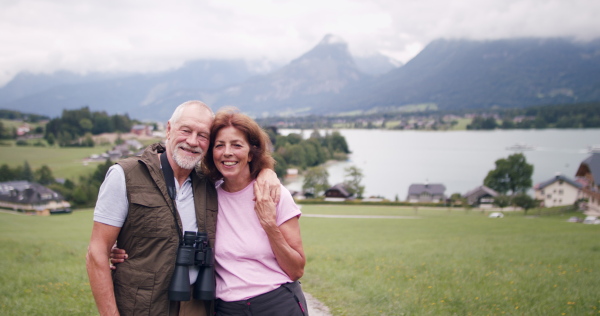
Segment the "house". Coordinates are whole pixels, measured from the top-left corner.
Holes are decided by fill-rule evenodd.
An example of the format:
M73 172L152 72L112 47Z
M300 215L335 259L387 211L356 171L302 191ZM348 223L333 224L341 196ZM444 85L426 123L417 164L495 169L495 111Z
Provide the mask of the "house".
M462 195L467 200L467 204L474 207L485 208L489 208L493 207L494 197L500 195L496 191L486 186L482 185Z
M546 207L569 205L573 205L578 200L583 197L582 194L582 184L568 178L561 174L557 174L556 176L543 182L534 185L535 199L542 201L541 206Z
M343 183L339 183L330 188L325 191L325 200L328 201L343 201L348 199L352 199L354 198L354 194L349 193L346 187Z
M140 136L152 136L153 127L149 125L137 124L139 125L133 125L130 131L133 134Z
M18 136L22 136L30 132L31 130L29 125L25 123L25 124L20 125L17 129L16 134Z
M576 173L576 177L580 177L584 179L585 183L582 188L582 196L588 199L587 209L584 213L589 216L600 216L600 153L594 153L584 160L580 165Z
M445 200L445 193L446 187L442 184L432 184L426 183L424 184L411 184L409 188L407 199L408 203L437 203Z
M286 171L286 179L297 178L299 174L299 170L296 168L288 168Z
M34 212L44 215L58 213L70 213L70 203L64 200L61 195L37 183L26 181L10 181L8 182L0 182L0 208L30 212Z

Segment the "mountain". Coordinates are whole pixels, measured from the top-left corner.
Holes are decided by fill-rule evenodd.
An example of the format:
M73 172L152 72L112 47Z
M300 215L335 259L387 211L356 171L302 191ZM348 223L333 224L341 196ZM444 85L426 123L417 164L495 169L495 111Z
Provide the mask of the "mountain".
M373 76L378 76L389 72L390 71L403 65L402 63L380 53L378 53L368 56L354 56L354 59L359 70L364 73Z
M240 60L198 60L190 62L175 70L145 74L117 74L109 75L97 74L79 75L68 72L59 72L49 75L20 74L0 90L0 108L15 109L24 112L37 113L52 116L60 115L63 109L75 109L87 105L94 111L106 111L111 114L127 112L131 117L142 119L165 119L171 114L172 106L165 109L151 109L154 113L148 113L148 106L163 98L170 97L186 91L196 91L200 88L208 90L215 89L244 81L249 78L262 73L275 65L263 62L249 62Z
M26 72L20 73L12 80L0 89L0 103L5 103L34 94L42 92L57 86L64 85L84 84L90 82L114 79L124 76L123 74L105 74L93 73L83 75L65 71L59 71L51 74L34 74Z
M351 87L396 68L399 63L382 55L357 58L358 64L349 52L347 42L332 34L325 36L314 48L282 67L264 61L251 63L240 60L201 60L190 62L175 70L148 74L118 74L106 75L96 74L80 75L64 72L47 75L21 74L0 90L0 107L53 116L59 115L63 109L73 109L88 105L92 111L104 110L110 113L127 113L135 119L167 120L174 106L190 99L201 99L215 109L225 106L232 105L252 115L271 115L300 114L313 112L325 102Z
M201 99L215 109L225 106L234 106L251 115L290 115L307 113L315 110L311 105L318 104L338 93L348 86L361 81L366 76L358 70L345 42L341 39L333 35L328 35L311 50L272 73L253 77L241 83L214 90L181 90L148 106L155 109L170 108L174 105L190 99Z
M260 116L319 114L333 114L345 112L396 111L425 104L431 107L446 110L460 109L524 107L534 105L579 103L600 100L600 40L579 42L563 38L533 38L480 41L440 39L432 42L418 55L401 67L385 56L353 57L342 39L333 35L327 35L313 48L288 64L277 68L269 64L248 63L242 60L200 60L188 63L175 70L148 74L76 75L69 73L58 73L50 75L21 74L0 90L0 108L52 116L58 116L63 109L81 108L86 105L93 111L104 110L111 114L127 113L133 118L166 121L175 105L191 99L203 100L214 109L232 105L251 115Z
M438 40L431 43L419 54L405 65L362 85L351 91L346 91L326 106L320 107L325 111L332 112L375 109L397 109L407 105L432 104L441 109L458 109L499 107L504 108L546 104L564 104L600 100L600 40L588 42L578 42L561 38L551 39L511 39L490 41Z
M366 79L366 75L359 71L348 49L347 44L340 38L333 35L327 35L314 48L273 73L252 78L241 84L210 93L203 94L201 98L207 101L216 108L227 105L233 105L248 113L255 115L272 114L300 114L313 112L319 104Z

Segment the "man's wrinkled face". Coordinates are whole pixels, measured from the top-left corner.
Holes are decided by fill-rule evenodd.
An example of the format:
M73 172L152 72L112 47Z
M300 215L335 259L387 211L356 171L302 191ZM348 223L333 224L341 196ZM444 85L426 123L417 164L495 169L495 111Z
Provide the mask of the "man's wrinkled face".
M180 168L190 170L195 168L201 160L204 152L208 149L209 143L210 129L213 120L212 115L207 109L197 106L192 106L185 107L180 118L175 122L168 122L167 127L167 142L168 152L170 152L174 161Z

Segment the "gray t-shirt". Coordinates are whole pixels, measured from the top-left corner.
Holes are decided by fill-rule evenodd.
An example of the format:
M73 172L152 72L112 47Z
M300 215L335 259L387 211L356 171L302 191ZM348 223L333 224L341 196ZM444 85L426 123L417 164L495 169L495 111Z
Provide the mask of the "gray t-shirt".
M94 211L94 221L117 227L122 227L128 214L128 203L126 187L126 182L123 168L120 165L116 164L110 167L100 188L97 202ZM183 231L192 231L197 232L198 228L195 213L192 184L189 176L180 188L178 182L175 178L175 182L177 191L175 203L183 225ZM198 269L194 267L190 267L190 279L191 283L195 282L198 273Z
M126 184L124 172L120 165L116 164L110 167L100 188L98 198L94 212L94 221L117 227L122 227L128 213L128 202L126 190ZM176 205L183 225L184 231L197 231L198 229L196 220L191 179L188 177L181 187L177 187ZM178 184L177 179L175 181L176 187Z

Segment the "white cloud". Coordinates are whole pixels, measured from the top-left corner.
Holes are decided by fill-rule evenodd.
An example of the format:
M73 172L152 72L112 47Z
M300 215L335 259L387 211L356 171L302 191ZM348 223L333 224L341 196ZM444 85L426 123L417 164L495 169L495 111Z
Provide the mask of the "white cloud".
M600 37L600 0L473 0L453 1L431 0L340 0L324 1L304 0L206 1L184 0L170 2L154 0L145 1L41 0L17 0L0 2L0 85L4 84L20 71L49 72L63 69L82 73L92 71L157 71L177 67L187 60L202 58L267 58L282 62L296 58L317 44L326 33L335 34L346 40L353 53L363 55L378 51L405 62L414 56L432 40L439 38L493 39L511 37L540 36L572 36L585 40Z

